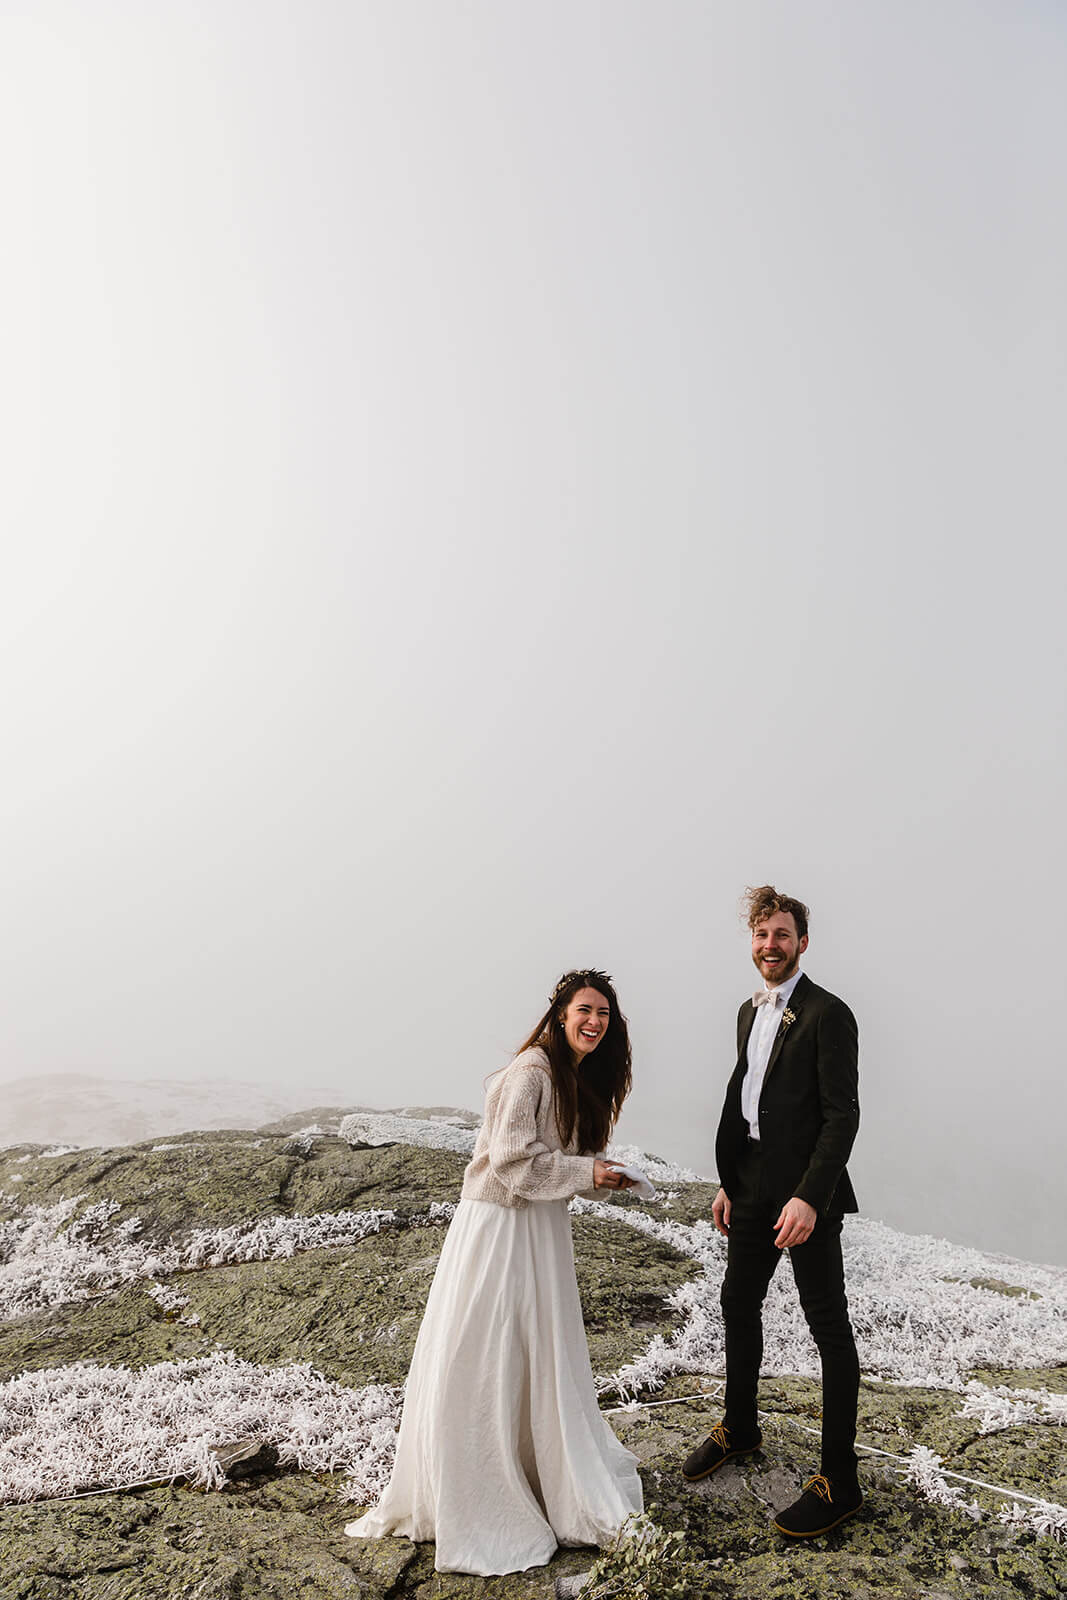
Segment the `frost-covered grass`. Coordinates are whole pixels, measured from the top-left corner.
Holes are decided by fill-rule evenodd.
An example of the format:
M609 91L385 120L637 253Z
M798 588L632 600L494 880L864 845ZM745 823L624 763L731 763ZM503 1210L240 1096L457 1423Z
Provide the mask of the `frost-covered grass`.
M298 1130L288 1137L282 1147L284 1152L300 1154L305 1156L310 1154L316 1138L322 1137L324 1131L317 1123Z
M976 1500L968 1497L964 1482L954 1482L952 1474L946 1473L940 1456L925 1446L916 1446L909 1455L906 1478L924 1497L933 1503L962 1514L975 1521L981 1521L986 1514ZM1010 1526L1024 1526L1043 1536L1067 1543L1067 1508L1041 1499L1015 1500L997 1513L996 1520Z
M473 1151L479 1129L459 1125L455 1119L419 1118L393 1113L354 1113L342 1118L338 1135L353 1145L376 1145L403 1143L468 1155ZM633 1145L609 1145L605 1153L611 1160L640 1167L652 1181L662 1183L698 1181L697 1175L691 1170L649 1155Z
M350 1475L347 1497L363 1502L376 1498L389 1477L399 1416L400 1389L375 1385L353 1390L327 1380L306 1364L272 1368L245 1362L228 1352L198 1360L159 1364L140 1370L79 1364L24 1374L0 1385L0 1500L25 1501L182 1476L208 1487L219 1488L226 1478L215 1451L227 1444L256 1437L277 1447L280 1460L311 1471L343 1471Z
M1067 1272L1003 1260L943 1241L903 1235L878 1223L856 1218L846 1220L843 1241L849 1304L863 1371L870 1377L911 1385L963 1391L972 1368L989 1366L1032 1367L1067 1362ZM668 1303L683 1316L682 1326L669 1336L655 1336L641 1357L601 1381L603 1389L628 1396L657 1386L677 1373L722 1373L725 1355L719 1296L726 1259L726 1242L708 1219L690 1225L657 1217L649 1211L578 1198L571 1210L643 1232L688 1256L703 1269L700 1277L675 1291ZM819 1376L819 1358L799 1305L788 1263L782 1263L772 1280L764 1308L765 1374ZM1041 1298L1005 1295L966 1281L977 1276L994 1277L1032 1291Z
M653 1183L701 1182L697 1174L689 1169L650 1155L634 1145L621 1145L609 1144L605 1153L608 1158L621 1164L635 1166L642 1170Z
M112 1202L101 1202L73 1216L82 1197L73 1197L49 1207L29 1206L0 1224L0 1320L7 1320L87 1298L138 1280L162 1278L181 1271L246 1261L285 1258L305 1250L352 1244L399 1221L393 1210L346 1211L308 1216L278 1216L223 1228L193 1230L181 1240L157 1247L136 1238L142 1225L136 1216L112 1228L110 1219L119 1208ZM436 1222L449 1214L431 1209L428 1220Z
M197 1326L200 1322L199 1314L181 1314L189 1304L189 1298L162 1284L154 1282L144 1291L152 1299L167 1313L177 1316L181 1324L187 1326Z
M374 1499L389 1475L400 1392L380 1386L348 1391L303 1367L267 1368L224 1354L201 1362L169 1363L143 1371L79 1366L26 1375L0 1387L0 1498L32 1498L179 1474L210 1484L222 1481L213 1448L249 1435L267 1439L303 1467L352 1473L348 1497L360 1504ZM994 1388L968 1380L977 1367L1044 1367L1067 1361L1067 1272L1011 1260L856 1218L845 1224L844 1243L849 1299L864 1373L881 1380L955 1391L983 1434L1020 1425L1064 1425L1067 1399L1041 1390ZM4 1197L11 1215L0 1223L0 1319L23 1315L141 1281L158 1305L176 1315L188 1304L164 1279L182 1271L350 1244L384 1228L448 1221L456 1207L437 1203L414 1219L384 1210L270 1218L227 1228L201 1229L156 1247L139 1239L139 1219L114 1224L115 1205L105 1201L76 1214L83 1197L27 1208L13 1194ZM699 1268L698 1275L669 1298L682 1324L618 1371L597 1381L601 1392L632 1396L656 1389L671 1375L722 1373L724 1354L719 1293L727 1249L708 1218L687 1225L670 1218L670 1191L657 1204L639 1208L578 1199L571 1209L606 1226L635 1228L681 1252ZM819 1360L802 1315L787 1262L772 1281L765 1308L766 1374L819 1376ZM477 1131L442 1119L361 1113L344 1118L340 1134L352 1143L402 1142L470 1154ZM926 1447L917 1444L909 1460L912 1482L937 1502L972 1515L981 1514ZM1064 1508L1043 1504L1011 1507L1001 1518L1062 1538L1067 1527ZM628 1146L608 1149L613 1158L640 1166L660 1185L691 1182L694 1174ZM318 1129L306 1128L292 1138L310 1144ZM1005 1295L989 1285L998 1283L1023 1292Z
M1042 1389L1020 1389L1003 1386L989 1387L972 1379L966 1386L966 1398L958 1416L979 1420L979 1434L988 1435L1014 1426L1040 1424L1067 1426L1067 1395L1052 1393Z
M403 1220L392 1210L345 1211L304 1216L277 1216L217 1229L198 1229L160 1247L137 1239L142 1224L136 1216L112 1228L110 1220L119 1207L112 1202L101 1202L74 1217L81 1197L73 1197L49 1207L30 1205L0 1225L0 1322L86 1299L140 1280L157 1280L180 1272L243 1262L285 1259L309 1250L351 1245L385 1228L438 1224L450 1221L456 1207L448 1202L432 1202L425 1212Z
M900 1234L878 1222L847 1218L842 1242L850 1309L863 1373L886 1381L965 1393L959 1415L979 1419L982 1434L1022 1424L1067 1422L1067 1398L1040 1390L992 1388L966 1377L975 1366L1042 1367L1067 1362L1067 1272L988 1255L941 1240ZM719 1296L726 1259L726 1242L709 1221L685 1224L579 1197L571 1202L571 1211L637 1229L689 1256L703 1268L701 1278L679 1288L668 1301L685 1319L671 1336L656 1335L640 1358L598 1381L598 1391L629 1396L657 1387L677 1373L724 1373L725 1351ZM765 1351L763 1373L820 1377L819 1357L804 1320L787 1264L781 1264L772 1280L764 1308ZM977 1519L986 1514L943 1469L939 1456L918 1444L908 1458L907 1479L930 1501ZM1067 1541L1067 1509L1049 1502L1015 1503L999 1514L999 1521L1024 1525L1045 1536ZM1030 1291L1017 1297L969 1282L971 1278L997 1281Z

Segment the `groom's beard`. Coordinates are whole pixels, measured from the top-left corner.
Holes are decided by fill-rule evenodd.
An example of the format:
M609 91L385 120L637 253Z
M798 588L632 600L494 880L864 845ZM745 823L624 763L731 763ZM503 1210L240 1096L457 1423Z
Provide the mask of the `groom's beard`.
M789 980L796 972L799 966L800 954L798 951L791 963L787 965L785 959L766 970L762 964L763 959L762 955L753 955L753 962L766 984L776 987Z

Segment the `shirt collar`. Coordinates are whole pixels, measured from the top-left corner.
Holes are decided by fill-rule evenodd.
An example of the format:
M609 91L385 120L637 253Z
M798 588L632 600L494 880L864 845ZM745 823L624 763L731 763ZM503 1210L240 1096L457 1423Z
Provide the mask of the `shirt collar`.
M792 976L782 984L777 986L773 990L765 984L766 991L774 995L774 1004L777 1009L779 996L786 1007L787 1006L794 990L803 974L799 969Z

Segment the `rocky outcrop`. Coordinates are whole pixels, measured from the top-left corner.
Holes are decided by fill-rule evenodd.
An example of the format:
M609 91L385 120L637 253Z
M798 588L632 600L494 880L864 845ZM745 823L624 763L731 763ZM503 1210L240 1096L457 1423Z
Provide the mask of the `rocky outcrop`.
M150 1294L145 1279L106 1285L0 1324L0 1361L5 1377L84 1361L142 1369L161 1362L191 1362L221 1349L266 1366L303 1362L346 1387L402 1381L448 1220L433 1209L456 1200L464 1158L450 1151L397 1145L360 1149L330 1135L301 1139L283 1127L275 1131L190 1133L140 1145L46 1157L29 1146L0 1151L1 1220L77 1197L74 1219L109 1201L111 1232L139 1217L138 1241L163 1248L199 1230L247 1227L267 1219L388 1210L399 1222L349 1243L174 1271L164 1281L177 1309ZM678 1462L719 1415L714 1374L678 1374L612 1421L641 1459L648 1508L661 1527L683 1530L705 1594L740 1600L828 1600L1054 1597L1067 1594L1067 1546L995 1519L1007 1502L988 1490L969 1489L983 1519L931 1503L905 1480L900 1458L919 1439L956 1472L1042 1499L1067 1503L1063 1429L1035 1422L986 1433L962 1412L959 1392L867 1381L862 1391L861 1438L876 1451L864 1461L869 1503L860 1517L811 1546L788 1546L769 1524L770 1509L791 1498L816 1461L819 1393L813 1380L786 1376L763 1382L764 1450L695 1487L680 1480ZM295 1470L252 1444L220 1490L202 1490L185 1481L71 1500L7 1505L0 1514L0 1600L141 1600L365 1597L369 1600L548 1600L557 1577L583 1572L595 1552L564 1551L548 1568L493 1581L433 1573L433 1548L348 1540L341 1531L355 1509L341 1499L341 1475ZM608 1374L637 1359L654 1336L671 1337L683 1314L666 1299L700 1274L692 1260L665 1240L585 1214L574 1219L576 1257L594 1370ZM987 1366L976 1375L987 1385L1065 1393L1065 1367L1005 1371ZM677 1183L657 1214L688 1225L709 1214L714 1185ZM989 1275L977 1288L1009 1307L1018 1285Z

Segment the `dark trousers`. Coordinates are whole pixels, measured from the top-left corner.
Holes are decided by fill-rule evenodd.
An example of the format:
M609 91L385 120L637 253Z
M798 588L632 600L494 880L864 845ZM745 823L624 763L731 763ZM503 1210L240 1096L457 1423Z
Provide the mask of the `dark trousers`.
M762 1306L771 1278L783 1253L774 1243L774 1223L783 1202L764 1193L758 1149L743 1161L738 1196L732 1200L727 1263L721 1298L725 1329L726 1363L725 1422L737 1440L754 1438L758 1428L757 1387L763 1351ZM823 1399L821 1471L842 1481L855 1478L857 1459L854 1446L860 1368L847 1307L841 1249L841 1216L820 1217L808 1241L788 1251L802 1308L821 1358Z

